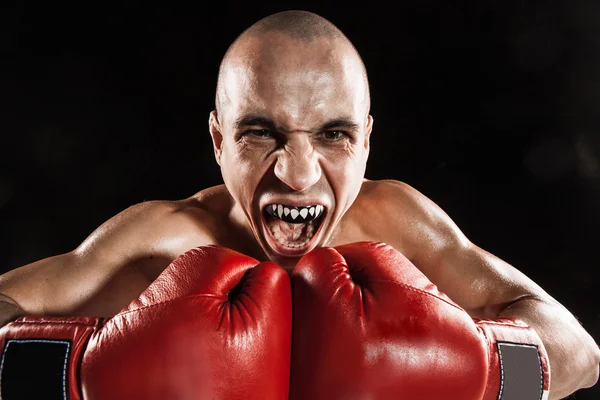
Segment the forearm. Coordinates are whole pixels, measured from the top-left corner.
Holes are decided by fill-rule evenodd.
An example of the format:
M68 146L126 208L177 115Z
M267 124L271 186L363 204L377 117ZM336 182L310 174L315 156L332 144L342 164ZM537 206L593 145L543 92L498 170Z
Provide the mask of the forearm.
M545 346L549 358L551 377L549 400L555 400L562 399L580 389L589 387L594 385L598 379L600 356L600 350L594 340L568 310L554 301L529 298L515 302L500 313L499 317L513 317L522 320L537 332Z
M15 302L10 298L4 295L0 294L0 327L1 327L12 321L17 318L26 314L24 310Z

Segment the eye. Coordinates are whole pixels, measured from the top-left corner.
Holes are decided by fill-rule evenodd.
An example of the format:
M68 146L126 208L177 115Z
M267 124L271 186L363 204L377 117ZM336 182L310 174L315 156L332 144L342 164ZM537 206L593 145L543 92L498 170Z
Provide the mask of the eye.
M254 136L260 138L268 138L271 136L271 132L267 129L260 129L256 130L249 130L245 131L245 134Z
M345 131L337 130L333 130L331 131L327 131L323 133L324 137L328 140L335 141L342 139L346 136L348 136L346 132Z

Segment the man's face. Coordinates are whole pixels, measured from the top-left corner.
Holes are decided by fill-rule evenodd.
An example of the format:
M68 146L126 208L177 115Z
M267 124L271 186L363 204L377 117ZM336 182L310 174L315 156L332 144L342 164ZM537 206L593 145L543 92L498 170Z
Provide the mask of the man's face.
M265 47L264 42L249 42L224 74L221 114L211 113L210 124L216 155L225 183L266 255L284 268L292 268L300 257L315 248L327 244L339 221L358 195L364 176L368 154L372 119L368 113L368 94L359 61L352 51L334 46L330 41L303 43L280 37Z

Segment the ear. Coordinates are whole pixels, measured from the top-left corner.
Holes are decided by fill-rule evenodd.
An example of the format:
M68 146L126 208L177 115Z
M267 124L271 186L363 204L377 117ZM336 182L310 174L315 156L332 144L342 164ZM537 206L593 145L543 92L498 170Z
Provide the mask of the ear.
M373 125L373 120L374 122L372 115L368 114L367 119L365 130L365 138L364 147L368 155L370 148L370 136L372 131Z
M215 158L219 166L221 166L221 158L223 137L219 120L218 119L217 111L213 110L209 116L209 131L212 138Z

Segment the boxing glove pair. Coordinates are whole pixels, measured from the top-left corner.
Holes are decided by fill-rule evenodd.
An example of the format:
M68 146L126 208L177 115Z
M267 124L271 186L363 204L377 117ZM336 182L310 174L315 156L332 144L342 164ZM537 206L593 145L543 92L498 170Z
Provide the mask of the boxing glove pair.
M60 399L417 399L484 400L499 399L540 400L548 396L550 374L547 353L535 331L515 319L475 320L442 293L400 253L384 243L362 242L332 248L319 248L300 259L290 277L272 262L263 263L228 249L212 246L197 248L176 259L139 298L111 319L90 318L23 317L1 329L2 360L0 364L0 393L3 399L20 398L37 388Z

